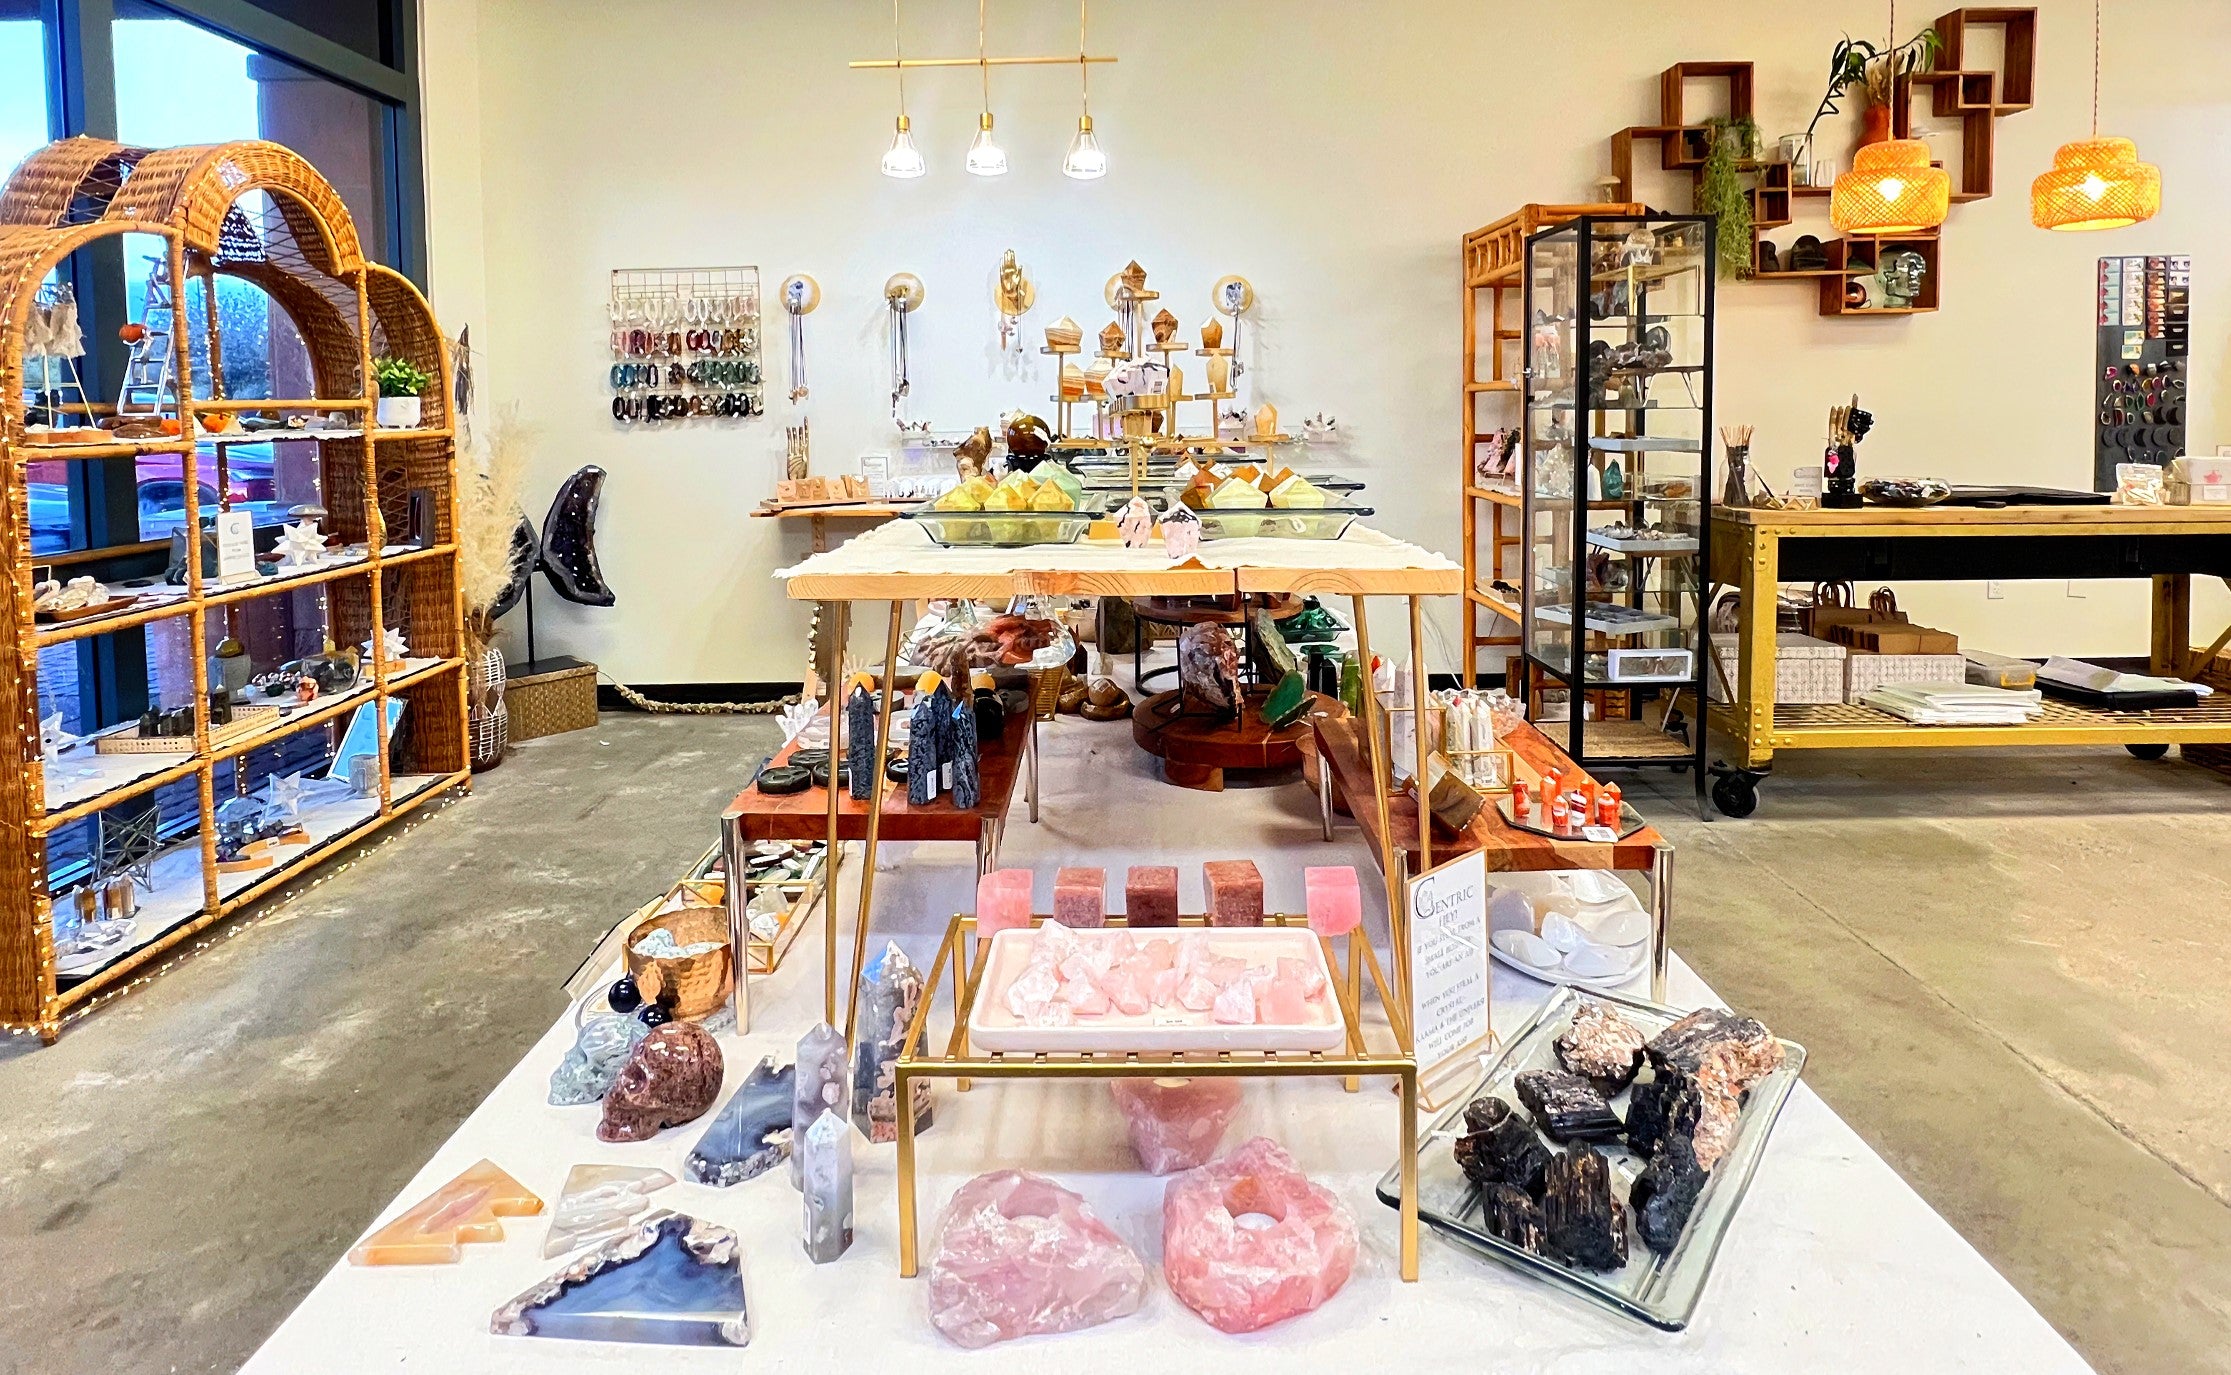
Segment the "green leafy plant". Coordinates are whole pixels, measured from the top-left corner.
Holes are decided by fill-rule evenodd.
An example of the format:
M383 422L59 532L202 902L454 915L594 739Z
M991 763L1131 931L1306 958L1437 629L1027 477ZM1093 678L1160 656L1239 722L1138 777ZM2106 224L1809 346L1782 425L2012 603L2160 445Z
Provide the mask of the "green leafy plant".
M1942 39L1933 27L1922 30L1904 42L1888 48L1879 48L1869 40L1844 37L1832 53L1827 89L1806 132L1810 136L1824 117L1839 111L1839 100L1856 88L1861 90L1870 104L1887 104L1892 98L1898 80L1931 69L1942 47Z
M389 356L376 359L372 367L381 397L397 398L422 396L431 380L427 373L406 359Z
M1696 183L1695 212L1717 216L1717 270L1726 275L1745 278L1752 270L1753 213L1750 189L1741 173L1741 165L1757 156L1760 135L1756 122L1747 117L1735 119L1716 117L1704 121L1711 143Z

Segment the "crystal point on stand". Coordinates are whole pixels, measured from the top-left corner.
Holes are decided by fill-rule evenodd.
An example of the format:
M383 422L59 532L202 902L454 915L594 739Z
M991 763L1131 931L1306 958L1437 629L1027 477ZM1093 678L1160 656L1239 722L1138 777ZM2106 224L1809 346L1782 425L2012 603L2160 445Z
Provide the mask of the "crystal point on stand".
M1162 1175L1196 1167L1210 1160L1236 1112L1243 1094L1239 1080L1230 1078L1154 1079L1119 1078L1109 1081L1114 1099L1127 1120L1129 1141L1139 1161L1151 1174Z
M677 1021L660 1024L636 1046L620 1076L604 1099L604 1115L596 1134L606 1143L646 1140L665 1128L682 1125L703 1115L717 1098L723 1075L723 1060L716 1040L695 1023Z
M580 1027L575 1046L566 1053L549 1081L548 1102L555 1106L576 1106L599 1101L618 1078L634 1048L650 1031L637 1017L615 1014L593 1016Z
M377 1229L348 1251L350 1263L365 1266L451 1263L459 1260L464 1243L500 1241L504 1235L501 1217L540 1214L544 1202L495 1165L484 1158L393 1221Z
M931 1322L958 1346L974 1349L1017 1337L1074 1331L1135 1313L1143 1300L1147 1273L1138 1255L1093 1213L1082 1197L1047 1178L1024 1171L1006 1170L980 1175L961 1186L945 1210L928 1266Z
M1065 867L1058 870L1054 890L1053 920L1072 928L1099 928L1105 925L1105 870L1097 867Z
M489 1330L501 1335L693 1346L745 1346L751 1337L737 1237L731 1230L687 1215L668 1213L653 1217L589 1251L494 1312Z
M552 1215L542 1254L552 1259L584 1246L600 1243L630 1229L630 1220L648 1210L651 1193L677 1182L664 1170L597 1163L576 1165L570 1170Z
M725 1187L746 1181L781 1163L792 1154L793 1091L794 1067L776 1067L772 1057L763 1057L701 1136L684 1163L687 1176L696 1183Z
M1361 891L1357 872L1353 866L1311 866L1304 869L1306 910L1311 931L1322 937L1337 937L1356 929L1361 923Z
M799 1135L792 1159L801 1163L806 1253L816 1265L838 1260L853 1241L853 1130L848 1119L835 1109L824 1109L816 1120Z
M795 1188L802 1183L802 1164L798 1147L805 1132L825 1110L850 1121L850 1072L845 1037L827 1023L818 1023L797 1044L792 1097L790 1179Z
M1127 872L1125 887L1127 925L1132 928L1149 927L1170 927L1178 925L1178 871L1174 866L1160 865L1130 866Z
M1214 860L1204 864L1204 876L1207 893L1209 922L1214 926L1262 926L1265 908L1263 879L1253 860Z
M957 808L975 808L981 803L981 783L978 727L972 701L957 700L951 705L945 742L953 802Z
M894 942L866 968L855 1063L851 1114L871 1143L897 1140L896 1074L899 1051L924 994L924 981L919 971ZM918 1080L914 1085L913 1117L917 1132L931 1126L932 1104L929 1083Z
M1358 1246L1356 1222L1335 1194L1302 1176L1289 1154L1269 1139L1257 1136L1223 1158L1176 1176L1166 1188L1163 1212L1163 1251L1166 1274L1172 1293L1212 1325L1228 1333L1250 1332L1318 1308L1344 1286L1353 1269Z
M862 684L853 688L845 700L845 753L848 769L847 785L850 796L856 800L869 800L877 783L875 761L879 720L876 699Z

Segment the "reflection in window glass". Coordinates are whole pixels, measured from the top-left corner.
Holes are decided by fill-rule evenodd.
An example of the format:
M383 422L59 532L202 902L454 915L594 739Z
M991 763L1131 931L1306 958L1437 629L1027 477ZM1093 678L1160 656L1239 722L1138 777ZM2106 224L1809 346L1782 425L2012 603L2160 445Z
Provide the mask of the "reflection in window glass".
M23 158L49 140L43 25L36 18L0 18L0 172L13 169Z

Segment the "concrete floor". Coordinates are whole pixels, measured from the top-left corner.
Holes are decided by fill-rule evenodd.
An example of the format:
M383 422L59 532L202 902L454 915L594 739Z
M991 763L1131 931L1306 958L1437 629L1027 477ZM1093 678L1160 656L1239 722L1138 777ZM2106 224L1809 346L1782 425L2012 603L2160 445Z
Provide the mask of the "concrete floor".
M2231 1119L2211 1070L2229 1031L2231 856L2217 842L2231 809L2231 782L2193 767L2086 752L1791 756L1750 821L1698 824L1663 778L1635 790L1677 843L1676 946L1729 1000L1810 1047L1810 1082L2104 1372L2231 1371ZM27 1037L1 1042L0 1245L14 1282L0 1290L0 1347L12 1368L55 1374L234 1370L565 1005L558 987L595 939L711 843L716 812L775 734L766 719L607 716L596 730L531 743L459 801L363 857L40 1050Z

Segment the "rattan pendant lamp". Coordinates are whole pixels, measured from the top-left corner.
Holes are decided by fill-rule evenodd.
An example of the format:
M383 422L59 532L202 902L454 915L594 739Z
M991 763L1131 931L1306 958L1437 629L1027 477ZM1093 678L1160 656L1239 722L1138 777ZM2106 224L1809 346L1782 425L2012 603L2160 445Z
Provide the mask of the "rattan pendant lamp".
M2135 143L2125 138L2098 135L2101 36L2099 0L2095 0L2092 137L2063 144L2055 153L2053 167L2033 180L2031 206L2033 224L2041 228L2064 231L2090 231L2126 227L2154 217L2161 205L2161 175L2157 166L2138 161Z
M1851 170L1837 177L1832 187L1829 212L1832 225L1842 233L1873 235L1914 233L1941 227L1949 210L1951 186L1948 172L1931 164L1929 148L1921 139L1891 139L1858 148ZM1890 40L1885 52L1896 53L1894 0L1890 6ZM1894 73L1889 94L1893 101L1903 98L1904 93Z

